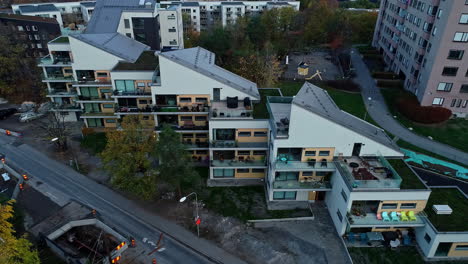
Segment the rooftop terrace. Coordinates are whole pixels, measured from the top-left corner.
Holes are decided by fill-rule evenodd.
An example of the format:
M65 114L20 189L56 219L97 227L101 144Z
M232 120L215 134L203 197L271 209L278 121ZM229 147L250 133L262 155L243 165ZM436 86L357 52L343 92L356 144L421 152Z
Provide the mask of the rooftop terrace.
M466 215L468 211L468 200L458 189L452 188L433 188L426 206L425 212L427 215L430 221L439 232L452 232L450 231L468 232L468 223ZM448 205L453 210L452 214L448 215L437 215L432 208L433 205Z
M62 37L59 37L49 42L50 43L60 44L61 43L69 43L69 38L65 36L60 36Z
M388 160L388 161L392 167L396 170L402 179L402 182L400 186L400 189L426 189L426 187L419 178L406 164L403 160L399 159L390 159L392 160Z
M154 51L143 51L140 56L134 63L126 62L120 62L114 67L113 71L152 71L156 69L159 65L159 60L158 56L154 54Z

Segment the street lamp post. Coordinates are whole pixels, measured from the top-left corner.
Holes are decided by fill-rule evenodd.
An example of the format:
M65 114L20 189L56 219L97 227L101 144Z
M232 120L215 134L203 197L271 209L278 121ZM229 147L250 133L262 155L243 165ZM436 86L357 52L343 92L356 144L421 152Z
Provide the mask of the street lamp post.
M195 192L193 192L189 194L181 198L180 198L179 202L181 203L185 201L186 201L187 198L192 195L195 195L196 203L196 220L195 218L197 229L197 234L199 238L199 224L197 222L199 219L199 217L198 202L197 193Z
M372 105L371 103L372 99L371 97L368 97L369 105L370 108ZM364 122L366 119L368 110L367 112L367 107L365 113L364 118Z
M78 172L79 170L79 165L72 146L70 146L70 150L71 150L75 165L75 166ZM57 137L54 138L53 138L49 141L54 142L55 142L60 139Z

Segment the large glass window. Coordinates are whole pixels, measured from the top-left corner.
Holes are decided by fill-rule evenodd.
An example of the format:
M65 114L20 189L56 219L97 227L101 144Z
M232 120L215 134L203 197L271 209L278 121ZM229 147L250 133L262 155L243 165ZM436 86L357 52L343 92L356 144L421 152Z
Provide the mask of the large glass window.
M135 90L135 85L133 80L116 80L115 83L116 88L118 91L127 92L134 92Z
M299 176L299 172L277 172L276 174L275 181L282 181L295 180L297 181Z
M98 103L85 103L84 106L85 112L88 113L92 113L101 112L101 111L100 107Z
M235 140L235 129L215 129L215 140Z
M133 28L134 29L143 29L144 27L144 19L142 18L132 18Z
M461 60L464 54L464 50L450 50L447 58L450 59L457 60Z
M456 76L458 71L458 67L444 67L443 70L442 75L445 76Z
M99 95L97 87L81 87L80 92L81 92L81 96L91 98L99 98Z
M382 209L397 209L398 204L396 203L386 203L382 204Z
M296 198L296 192L294 191L285 191L283 192L274 192L273 195L273 199L276 200L295 200Z
M454 83L450 83L440 82L437 88L437 91L441 91L450 92L452 88L453 84Z
M213 172L213 176L216 178L229 178L234 177L234 169L214 169Z
M103 122L102 119L90 118L91 119L87 119L88 127L101 127L103 126Z

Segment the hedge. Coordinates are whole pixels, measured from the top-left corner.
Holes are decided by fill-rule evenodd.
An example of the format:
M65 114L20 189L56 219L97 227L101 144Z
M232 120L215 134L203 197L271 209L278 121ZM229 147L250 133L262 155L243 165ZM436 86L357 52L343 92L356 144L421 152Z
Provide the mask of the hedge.
M372 75L373 78L380 79L390 79L392 80L399 79L399 75L396 74L392 72L373 72Z
M361 90L359 85L354 82L351 80L327 80L325 83L326 85L339 90L343 90L347 91L358 92Z
M379 80L381 79L377 80L377 85L378 87L387 88L403 88L403 82L400 80Z
M397 103L397 108L399 112L409 119L415 122L426 124L431 124L440 123L449 119L452 115L451 110L442 107L428 106L420 106L418 101L414 98L402 98Z

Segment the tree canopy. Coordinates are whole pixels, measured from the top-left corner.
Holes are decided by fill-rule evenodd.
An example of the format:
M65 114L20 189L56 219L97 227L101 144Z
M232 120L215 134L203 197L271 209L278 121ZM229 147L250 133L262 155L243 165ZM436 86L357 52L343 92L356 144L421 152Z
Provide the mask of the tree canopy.
M4 204L0 204L0 263L5 264L36 264L40 263L38 253L32 246L31 242L27 240L25 236L19 238L15 237L15 232L13 228L13 224L9 221L13 216L13 206L14 201L10 199L10 201Z

